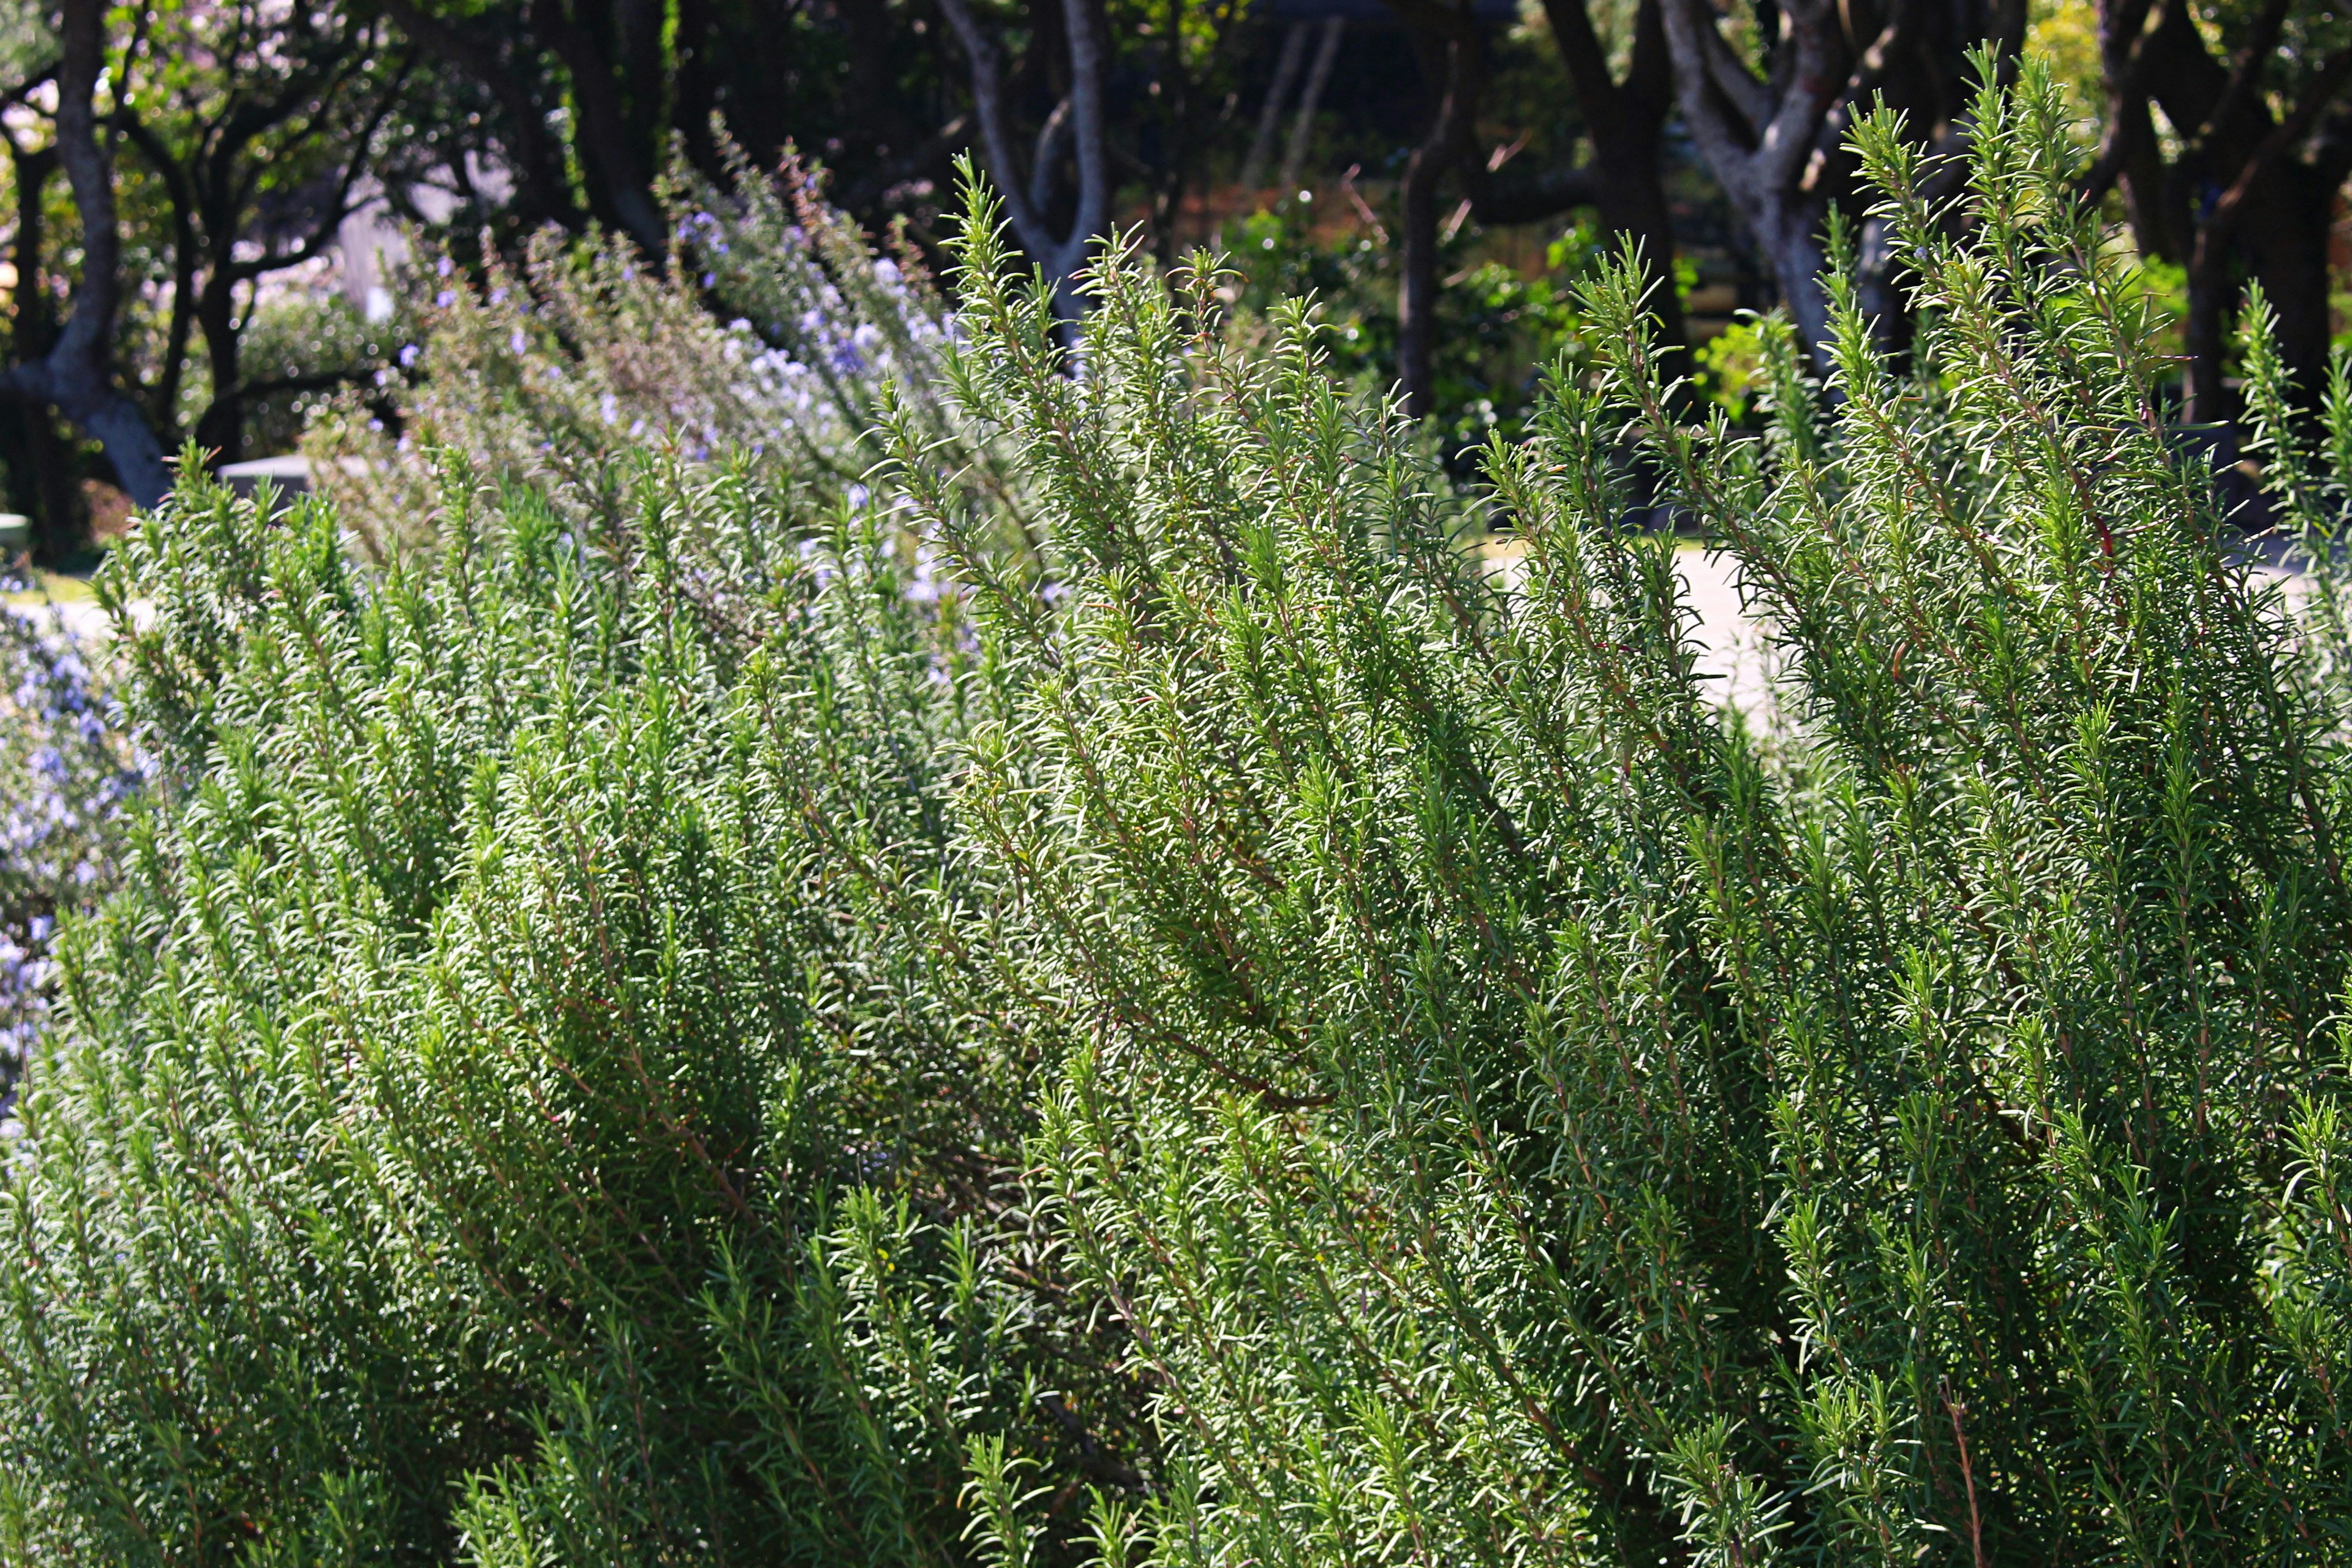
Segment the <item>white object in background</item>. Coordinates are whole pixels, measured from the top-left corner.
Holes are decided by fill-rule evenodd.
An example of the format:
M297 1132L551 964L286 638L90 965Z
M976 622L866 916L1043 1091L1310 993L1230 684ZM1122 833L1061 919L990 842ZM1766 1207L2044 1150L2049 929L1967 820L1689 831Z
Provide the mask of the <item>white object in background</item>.
M298 454L223 465L216 471L216 477L236 494L249 497L262 481L268 481L282 495L289 496L308 493L311 486L310 460Z

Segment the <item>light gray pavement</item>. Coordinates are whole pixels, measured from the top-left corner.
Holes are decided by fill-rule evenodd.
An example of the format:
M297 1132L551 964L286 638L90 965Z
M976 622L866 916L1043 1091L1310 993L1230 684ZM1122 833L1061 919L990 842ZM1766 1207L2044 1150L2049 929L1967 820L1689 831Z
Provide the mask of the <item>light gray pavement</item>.
M1743 614L1732 558L1692 545L1677 550L1675 564L1686 586L1690 605L1698 620L1696 639L1704 650L1698 664L1699 672L1723 678L1715 684L1722 700L1732 701L1751 717L1761 717L1769 706L1770 650L1767 626Z
M1742 609L1733 558L1686 542L1676 552L1675 563L1697 621L1695 639L1702 649L1697 668L1702 674L1720 678L1710 682L1721 699L1737 703L1751 719L1764 719L1770 708L1770 678L1774 658L1769 626L1747 615ZM2306 593L2307 577L2283 563L2278 551L2260 551L2254 570L2283 584L2291 604L2298 604ZM1488 546L1488 556L1507 572L1517 550L1508 542Z
M107 641L112 635L108 616L95 600L87 596L52 597L45 602L38 595L10 595L5 603L7 613L33 621L45 631L57 625L79 642ZM133 613L136 617L141 605L133 605Z
M1702 650L1697 668L1702 675L1717 678L1709 682L1721 699L1734 701L1752 716L1763 713L1769 696L1769 644L1764 627L1743 614L1732 560L1687 542L1676 552L1675 563L1697 621L1696 639ZM1486 558L1509 580L1515 579L1519 546L1506 537L1485 546Z

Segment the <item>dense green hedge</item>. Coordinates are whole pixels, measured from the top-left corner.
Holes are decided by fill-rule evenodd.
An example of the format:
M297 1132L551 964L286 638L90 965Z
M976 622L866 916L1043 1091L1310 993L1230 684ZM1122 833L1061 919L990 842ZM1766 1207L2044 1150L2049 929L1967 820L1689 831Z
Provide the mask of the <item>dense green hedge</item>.
M1215 327L1217 279L1105 263L1075 367L981 213L964 239L941 415L884 395L873 500L771 482L765 468L641 456L599 515L444 456L436 540L362 570L325 506L266 514L195 486L144 528L110 589L155 595L152 629L127 636L134 710L178 783L105 909L63 943L70 1022L32 1070L9 1187L0 1489L11 1555L45 1562L913 1563L2336 1563L2352 1548L2352 1221L2345 597L2328 549L2352 459L2352 392L2300 426L2259 331L2246 356L2277 512L2315 554L2306 609L2240 561L2204 461L2165 426L2146 324L2073 196L2055 96L2032 73L2020 98L1982 97L1966 180L1918 168L1882 122L1856 133L1925 306L1901 371L1843 293L1834 374L1817 386L1772 328L1769 431L1695 426L1656 374L1623 272L1588 301L1610 332L1598 381L1556 386L1530 441L1491 452L1486 494L1465 498L1321 374L1303 308L1275 344L1241 348ZM1701 679L1667 539L1621 523L1636 477L1718 538L1785 643L1784 724L1759 731ZM1503 522L1525 542L1522 572L1491 576L1465 534Z

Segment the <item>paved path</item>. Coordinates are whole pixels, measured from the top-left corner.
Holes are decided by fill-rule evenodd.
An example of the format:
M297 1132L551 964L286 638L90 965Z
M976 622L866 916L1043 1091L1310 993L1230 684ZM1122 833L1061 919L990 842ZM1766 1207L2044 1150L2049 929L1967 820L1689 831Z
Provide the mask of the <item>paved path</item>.
M1677 551L1675 561L1698 622L1695 639L1703 649L1697 667L1701 673L1722 678L1710 683L1723 698L1738 704L1752 720L1765 717L1770 709L1770 671L1774 656L1767 626L1742 612L1733 558L1688 542ZM2282 583L2291 602L2299 604L2307 591L2308 578L2264 551L2254 570ZM1489 546L1489 559L1508 560L1517 552L1513 545Z
M37 587L6 595L0 601L11 614L47 622L52 616L68 634L83 642L104 641L111 637L110 620L98 603L86 576L56 573L36 568ZM152 606L147 600L138 600L131 606L134 621L142 627L152 619Z
M37 595L10 595L5 604L9 613L42 624L44 631L51 624L58 625L79 642L106 641L112 635L109 618L95 601L88 599L51 600L46 605Z
M1742 613L1733 559L1696 547L1685 547L1676 552L1676 565L1687 587L1691 605L1699 619L1696 639L1704 650L1697 667L1701 673L1723 677L1717 684L1723 698L1733 702L1751 717L1763 717L1769 704L1769 644L1765 626Z

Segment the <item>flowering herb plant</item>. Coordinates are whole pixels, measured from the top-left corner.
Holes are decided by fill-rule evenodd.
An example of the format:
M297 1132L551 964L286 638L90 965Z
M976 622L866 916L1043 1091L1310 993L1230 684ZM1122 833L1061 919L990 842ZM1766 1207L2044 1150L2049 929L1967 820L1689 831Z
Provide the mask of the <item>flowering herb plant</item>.
M624 505L624 474L637 452L656 448L690 470L735 468L808 510L869 499L864 477L887 453L874 433L886 419L909 419L1003 510L1002 467L974 443L935 391L954 321L910 247L882 254L855 221L823 199L823 174L790 158L772 175L734 156L725 187L680 169L663 184L670 220L668 253L649 258L621 238L580 245L551 232L534 237L518 266L494 260L478 283L443 258L409 281L419 341L404 345L371 395L315 426L308 442L320 488L337 500L342 524L379 558L399 538L421 539L420 523L436 502L432 450L453 449L486 481L533 485L577 527L609 534ZM389 395L399 412L397 430L369 410Z
M59 913L95 905L115 881L118 852L131 806L145 784L149 763L131 740L105 676L104 658L92 639L52 603L35 607L0 606L0 1084L12 1085L27 1053L46 1026L49 1006L48 946ZM0 581L0 590L21 594L31 585L13 577Z

